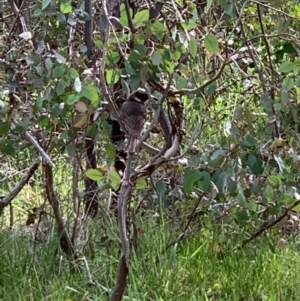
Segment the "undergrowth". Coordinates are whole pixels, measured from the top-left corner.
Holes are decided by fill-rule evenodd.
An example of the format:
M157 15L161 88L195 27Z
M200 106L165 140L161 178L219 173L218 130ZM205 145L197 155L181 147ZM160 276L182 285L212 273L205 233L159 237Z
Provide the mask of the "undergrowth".
M126 293L127 300L219 300L237 301L264 300L300 300L298 273L300 263L296 240L287 244L283 249L278 247L275 238L263 236L237 252L236 247L240 243L238 234L227 235L218 225L209 230L204 228L196 235L187 237L164 252L169 236L170 225L162 223L157 225L144 225L145 232L140 235L139 248L132 254L128 289ZM51 300L56 301L79 300L107 300L115 280L118 261L119 244L117 240L110 244L109 249L100 245L93 246L97 249L93 259L80 258L74 262L68 262L60 252L58 239L53 235L48 242L33 245L31 238L19 234L15 237L8 231L2 232L0 239L0 300L20 301L35 300Z

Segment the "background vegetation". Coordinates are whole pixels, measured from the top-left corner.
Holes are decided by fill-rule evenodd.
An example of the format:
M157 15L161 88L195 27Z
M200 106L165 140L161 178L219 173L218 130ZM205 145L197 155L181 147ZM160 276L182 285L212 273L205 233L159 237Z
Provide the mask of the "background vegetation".
M300 5L298 1L166 1L162 2L134 1L49 1L10 0L2 4L0 19L0 221L0 300L122 300L213 300L299 300L298 270L299 190L299 93L300 89L299 28ZM149 93L148 115L142 151L132 158L124 152L125 138L118 112L121 104L129 93L141 87ZM130 179L130 186L123 179Z

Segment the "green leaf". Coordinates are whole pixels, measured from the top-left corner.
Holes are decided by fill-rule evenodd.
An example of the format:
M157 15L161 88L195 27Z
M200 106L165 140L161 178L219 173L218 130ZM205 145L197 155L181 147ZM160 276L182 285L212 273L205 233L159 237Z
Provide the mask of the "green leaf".
M69 77L70 75L71 79L75 79L79 77L79 74L77 70L73 68L70 68L69 73Z
M125 92L126 98L129 97L130 91L130 89L127 81L122 78L121 79L121 83L124 94Z
M156 183L156 187L157 193L158 193L160 197L164 195L165 195L166 191L167 188L165 183L163 181L159 181Z
M223 187L224 187L227 176L227 174L219 169L213 174L211 181L212 180L219 189L223 189Z
M200 180L200 173L198 170L190 169L185 169L184 174L184 180L183 187L185 192L188 193L192 192L193 188L194 188L194 184L199 180Z
M133 68L129 61L125 61L125 64L124 62L126 73L129 75L135 75L136 73L135 69Z
M289 91L293 88L294 88L295 83L293 78L289 77L286 77L283 81L282 85L282 89L284 92L288 92Z
M71 106L75 104L80 98L80 96L75 94L72 94L68 95L68 96L66 100L66 103Z
M46 127L48 125L49 121L49 117L47 116L39 116L37 120L37 124L42 127Z
M208 190L210 186L211 177L209 173L207 171L204 171L200 172L200 178L198 183L200 188L204 192L208 191Z
M256 157L256 163L251 166L249 166L253 174L256 175L262 174L264 170L263 165L263 161L258 157Z
M300 104L300 87L295 87L296 91L297 99L297 103Z
M6 141L2 144L1 142L0 148L1 152L5 155L7 155L11 156L15 155L16 151L14 142L11 140L4 140Z
M189 44L189 50L191 54L192 57L195 58L198 52L198 48L197 41L193 38L191 38Z
M140 178L136 181L136 186L134 187L138 190L139 190L143 189L147 187L147 183L146 178Z
M94 181L101 181L103 179L103 175L102 174L99 170L95 169L88 169L85 174L86 176L87 177L93 180Z
M185 22L181 22L181 25L183 29L190 30L196 27L197 25L195 21L196 20L190 19L188 20L183 21Z
M155 66L159 66L161 64L162 60L162 56L160 52L158 51L154 51L152 54L152 64Z
M81 82L79 77L77 77L74 82L74 88L76 92L81 92L82 88Z
M136 27L140 27L140 26L144 25L145 21L149 20L149 11L148 9L146 10L142 10L137 13L134 17L134 19Z
M248 161L247 159L248 165L250 168L254 166L257 162L257 158L256 156L251 154L251 155L248 156Z
M165 33L165 26L162 22L156 21L152 24L151 25L150 29L153 34L159 41L162 41L164 39Z
M61 3L60 5L60 9L62 13L66 14L72 11L72 5L69 3Z
M218 82L214 81L205 88L205 95L208 96L212 96L215 92L217 88L217 83Z
M265 194L266 192L266 196L268 200L268 201L272 201L274 198L274 191L272 187L273 186L267 185L266 187Z
M117 64L119 62L120 58L120 54L117 52L109 50L107 54L105 59L107 64Z
M59 53L55 50L53 50L55 57L57 61L58 62L62 64L64 64L66 61L66 59Z
M107 143L105 146L106 151L109 158L111 159L115 158L116 154L116 148L114 144L112 143Z
M57 96L59 96L63 94L65 92L66 86L64 83L65 82L59 82L57 86L56 87L56 92Z
M206 8L206 12L208 12L210 10L211 6L212 6L213 0L207 0Z
M90 100L92 104L96 107L98 106L99 102L98 98L98 94L97 90L95 86L91 84L84 86L81 92L81 95L85 97Z
M279 67L278 70L279 72L288 73L292 71L293 71L294 67L294 63L290 61L285 61L287 62L283 62Z
M98 39L94 40L94 42L95 46L99 49L102 49L103 47L103 41L99 39Z
M112 85L118 82L119 80L119 74L114 70L116 69L106 69L106 80L109 85Z
M264 108L266 113L269 115L273 115L273 108L272 110L274 103L274 102L268 93L267 91L265 94L264 92L260 99L261 104L262 102L263 108Z
M282 182L282 176L281 174L278 174L274 175L269 175L268 178L267 177L269 183L273 185L280 185Z
M51 69L53 65L52 60L48 57L45 61L45 66L47 70L50 70Z
M245 210L239 210L241 211L237 211L235 214L235 219L236 219L238 223L243 223L249 220L249 215L247 211Z
M253 137L249 135L247 135L242 143L242 146L248 148L254 148L256 146L257 142L257 140Z
M62 76L64 73L65 75L65 67L62 65L58 66L57 66L54 68L52 73L54 78L58 78Z
M119 186L121 182L121 178L117 171L116 170L112 170L109 175L110 183L111 187L115 190L118 189Z
M0 122L0 136L6 135L8 133L10 126L11 125L7 122Z
M205 38L204 41L204 45L207 51L208 51L213 54L217 54L219 51L219 44L217 38L213 35L212 34L208 34Z
M45 10L51 2L51 0L42 0L42 10Z
M127 27L128 27L128 19L124 3L123 2L120 6L120 16L119 21L122 26ZM130 9L130 16L131 18L133 13L131 7Z

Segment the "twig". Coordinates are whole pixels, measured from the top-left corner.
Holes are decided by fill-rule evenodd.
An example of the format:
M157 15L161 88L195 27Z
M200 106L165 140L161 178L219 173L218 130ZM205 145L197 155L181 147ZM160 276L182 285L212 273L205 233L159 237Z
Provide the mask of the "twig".
M104 35L104 41L102 51L102 55L100 61L100 66L99 75L101 86L101 90L103 95L108 102L109 103L110 111L114 115L113 117L117 120L120 125L120 126L125 132L124 126L122 122L122 120L118 110L114 102L111 98L107 88L105 77L105 60L107 53L109 38L111 25L110 20L109 22L110 26L108 26ZM107 13L106 5L106 1L104 0L103 2L104 10L107 20L109 20L108 12Z
M37 169L40 164L40 162L38 161L36 161L29 167L26 173L22 178L20 181L7 196L0 200L0 215L6 206L10 204L10 203L19 193L22 189L28 182L34 173Z
M42 156L44 159L46 164L51 166L51 167L53 166L53 162L52 162L50 157L49 156L44 150L38 143L30 133L26 131L25 134L25 136L30 143L35 147Z
M277 224L284 218L286 217L291 210L300 204L300 199L296 201L295 202L295 203L286 209L278 218L271 222L264 225L256 232L247 239L244 240L241 245L236 248L236 250L240 250L241 249L250 242L256 238L269 229L273 227Z

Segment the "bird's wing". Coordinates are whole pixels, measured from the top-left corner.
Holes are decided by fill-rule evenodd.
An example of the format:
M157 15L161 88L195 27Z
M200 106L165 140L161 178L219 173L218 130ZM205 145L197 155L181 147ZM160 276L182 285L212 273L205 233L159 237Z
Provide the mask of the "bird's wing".
M144 124L145 121L144 116L127 116L124 120L124 124L126 128L130 135L134 136L135 138L139 138L143 128Z

